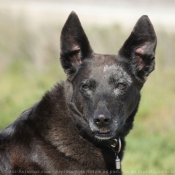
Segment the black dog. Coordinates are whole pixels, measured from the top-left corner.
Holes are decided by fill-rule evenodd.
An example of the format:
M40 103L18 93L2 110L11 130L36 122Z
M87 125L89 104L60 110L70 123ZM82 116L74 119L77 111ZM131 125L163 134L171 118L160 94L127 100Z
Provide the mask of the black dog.
M62 66L67 76L67 81L61 84L57 84L54 88L47 92L41 100L29 109L23 112L15 122L0 132L0 174L72 174L76 175L81 174L121 174L120 164L119 162L122 158L125 145L125 137L129 132L133 126L134 117L138 108L140 97L140 91L150 72L154 71L155 61L156 35L148 16L142 16L138 21L129 37L119 51L118 55L109 55L95 54L90 45L86 35L76 14L73 11L68 18L62 30L61 37L61 51L60 58ZM117 166L115 166L115 158Z

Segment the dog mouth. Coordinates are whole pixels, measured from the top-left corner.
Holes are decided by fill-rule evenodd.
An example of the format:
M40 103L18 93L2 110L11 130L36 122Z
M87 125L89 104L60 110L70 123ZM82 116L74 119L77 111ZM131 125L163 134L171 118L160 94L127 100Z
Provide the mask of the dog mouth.
M94 132L96 138L100 140L108 140L115 136L115 133L109 130L104 129L102 130L101 130Z

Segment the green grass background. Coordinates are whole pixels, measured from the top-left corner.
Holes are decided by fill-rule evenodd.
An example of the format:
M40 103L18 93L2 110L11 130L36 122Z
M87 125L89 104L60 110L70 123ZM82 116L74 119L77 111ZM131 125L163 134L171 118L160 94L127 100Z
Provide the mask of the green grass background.
M59 62L59 39L61 27L58 19L58 24L50 25L43 24L36 28L31 28L24 17L19 18L15 18L4 13L0 13L0 18L0 104L0 130L15 120L23 110L27 109L36 102L40 100L44 93L52 87L57 82L64 80L66 79ZM122 163L124 174L162 174L166 175L175 173L175 111L175 49L175 35L159 28L154 27L157 33L158 41L156 56L156 70L151 74L142 90L142 97L138 113L135 118L134 128L127 137L127 144L124 159ZM106 53L115 54L129 35L132 29L127 31L122 29L119 25L115 24L110 26L84 26L86 33L95 52L100 53Z

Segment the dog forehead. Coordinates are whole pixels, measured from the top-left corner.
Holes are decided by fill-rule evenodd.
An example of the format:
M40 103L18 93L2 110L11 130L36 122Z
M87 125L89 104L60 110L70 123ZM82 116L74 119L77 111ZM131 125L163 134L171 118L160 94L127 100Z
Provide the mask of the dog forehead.
M117 63L116 56L114 55L107 55L99 54L95 54L93 61L91 63L91 67L92 65L91 69L95 72L94 73L100 72L102 75L102 72L105 72L103 71L106 66L106 68L111 66L114 67L118 66L117 65Z
M121 66L117 65L113 65L115 64L111 65L104 65L103 70L104 75L106 72L123 72L123 70Z
M99 78L102 76L103 76L103 72L104 66L109 65L113 65L114 63L115 56L111 55L95 54L93 60L92 58L89 65L90 67L90 76L96 78L94 77Z
M122 80L123 81L127 81L129 85L130 83L131 85L132 81L131 76L126 72L122 66L118 65L105 65L103 69L103 75L108 78L111 76L117 77L117 78Z
M115 55L98 55L94 60L92 64L91 65L91 78L96 78L100 80L104 79L108 80L109 78L114 77L114 78L123 81L127 81L129 85L130 84L132 83L132 79L130 75L129 75L125 69L119 61L117 61L117 59Z

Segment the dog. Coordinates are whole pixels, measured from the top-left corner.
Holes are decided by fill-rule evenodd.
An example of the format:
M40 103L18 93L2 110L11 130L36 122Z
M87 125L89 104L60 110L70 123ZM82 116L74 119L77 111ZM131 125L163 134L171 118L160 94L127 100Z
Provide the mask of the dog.
M144 15L137 22L132 32L119 51L117 55L99 54L95 54L83 29L78 17L75 12L71 12L62 30L60 39L61 43L60 60L62 66L67 76L67 81L57 84L43 96L43 98L29 109L23 112L15 121L0 132L0 174L51 174L55 175L60 174L72 174L76 175L87 174L122 174L121 163L125 146L125 137L129 133L133 126L134 117L138 109L140 98L140 92L149 74L154 70L155 64L155 51L157 43L156 35L153 27L148 17Z

